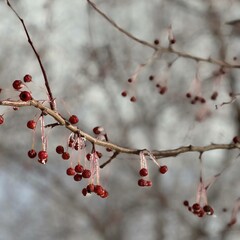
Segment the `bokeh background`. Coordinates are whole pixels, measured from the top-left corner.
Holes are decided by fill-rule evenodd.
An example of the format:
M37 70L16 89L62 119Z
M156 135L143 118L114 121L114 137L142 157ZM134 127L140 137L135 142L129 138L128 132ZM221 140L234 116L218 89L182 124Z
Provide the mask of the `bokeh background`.
M127 79L132 76L140 64L145 64L153 54L152 50L128 38L115 29L83 0L64 1L60 0L27 0L17 1L11 0L12 4L23 18L44 65L59 110L63 116L69 116L69 112L80 116L79 128L92 134L92 128L99 125L104 127L113 143L134 148L169 149L191 144L201 146L213 143L230 143L235 135L239 135L239 122L240 110L238 101L222 106L221 103L229 101L229 92L239 93L239 69L228 70L222 78L213 76L213 72L219 70L218 66L207 63L197 63L189 59L177 58L172 54L163 54L150 65L142 69L134 86L127 83ZM59 144L65 144L70 132L63 128L47 129L49 158L47 165L41 165L36 161L28 158L27 153L32 143L32 133L26 126L26 122L40 113L35 109L25 108L15 111L2 106L0 112L7 119L0 129L0 240L26 240L39 239L44 240L57 239L61 240L90 239L140 240L211 239L239 239L240 232L239 223L226 231L225 226L229 222L233 206L240 193L240 165L237 150L228 151L218 150L203 154L203 171L204 179L208 179L225 169L208 192L209 204L215 208L215 216L199 218L188 212L181 202L186 199L194 203L199 180L200 166L197 153L186 153L174 158L161 159L159 163L168 165L169 171L166 175L160 175L156 166L149 161L150 177L153 182L152 188L144 189L137 186L138 174L140 166L139 157L121 154L101 171L101 181L110 193L109 199L101 199L95 196L83 197L81 191L85 184L74 182L65 172L70 163L62 161L55 152L55 147ZM168 46L168 28L171 24L177 41L174 48L205 58L211 57L237 63L240 55L240 47L239 38L231 27L224 23L240 17L240 1L220 0L191 1L187 0L145 0L117 1L96 1L97 6L127 31L140 38L150 42L158 38L163 46ZM13 91L11 85L14 79L21 79L27 72L33 76L33 83L28 84L36 99L47 99L42 75L36 58L27 41L22 25L4 1L0 1L0 75L1 99L18 99L18 93ZM195 87L196 72L202 85L202 94L208 102L204 105L198 104L192 105L184 95ZM133 104L126 98L121 97L121 92L125 89L134 92L139 100ZM164 95L160 95L155 87L156 81L168 83L168 92ZM41 133L37 130L36 139L36 149L41 150ZM210 96L215 89L220 94L216 101L211 101ZM103 154L102 163L111 156L104 149L98 148ZM154 84L147 79L152 73L156 79ZM46 117L46 123L53 123L52 119ZM166 67L169 62L173 62L171 68Z

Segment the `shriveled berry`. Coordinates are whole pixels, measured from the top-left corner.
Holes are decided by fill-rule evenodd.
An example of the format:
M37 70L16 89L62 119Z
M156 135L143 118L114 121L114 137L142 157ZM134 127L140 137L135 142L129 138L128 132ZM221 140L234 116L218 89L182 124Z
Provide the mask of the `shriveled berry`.
M93 155L89 153L85 155L87 156L86 157L88 161L90 161L92 156Z
M213 215L214 211L212 207L208 205L206 205L203 207L203 211L208 215Z
M142 176L143 176L143 177L148 175L148 170L145 168L141 168L139 172L139 175Z
M90 178L91 176L91 171L87 169L84 169L82 173L82 177L85 178Z
M12 85L15 90L20 90L23 86L22 81L20 80L15 80Z
M77 124L79 120L77 116L76 115L72 115L71 117L70 115L69 122L72 124Z
M96 153L99 159L100 158L102 157L102 153L97 151L96 152Z
M32 76L28 74L26 74L23 79L25 83L26 82L31 82L32 80Z
M70 176L76 175L75 174L75 170L71 167L70 167L66 170L66 174Z
M93 132L97 135L104 131L103 127L99 126L97 126L93 128Z
M163 88L162 86L159 92L161 95L165 94L167 90L167 87L165 85Z
M67 152L63 152L62 155L62 159L67 160L70 158L70 154Z
M33 149L32 149L28 151L28 157L31 158L35 158L37 155L36 151Z
M74 176L74 180L77 181L81 181L82 179L82 175L80 174L75 174Z
M87 194L87 189L85 188L83 188L82 191L83 196L86 196Z
M216 92L212 92L214 93L211 95L211 100L216 100L218 96L218 92L214 91Z
M64 152L64 147L62 145L58 145L56 148L56 152L59 154L63 154Z
M27 127L30 129L35 129L37 124L34 120L29 120L27 123Z
M168 167L165 165L161 166L160 165L159 171L161 174L165 174L168 170Z
M78 173L82 173L84 169L84 168L81 164L77 164L75 167L75 171Z
M150 187L152 186L152 181L148 180L145 182L145 186Z
M31 92L26 91L22 91L19 96L22 101L28 101L32 99L32 97L30 93Z
M0 115L0 125L4 123L4 119L3 115Z
M131 102L136 102L137 100L135 96L132 96L130 99Z
M38 157L40 160L43 160L48 158L48 154L47 151L41 150L40 152L39 150Z
M134 82L133 81L132 77L131 79L130 77L127 81L130 83Z

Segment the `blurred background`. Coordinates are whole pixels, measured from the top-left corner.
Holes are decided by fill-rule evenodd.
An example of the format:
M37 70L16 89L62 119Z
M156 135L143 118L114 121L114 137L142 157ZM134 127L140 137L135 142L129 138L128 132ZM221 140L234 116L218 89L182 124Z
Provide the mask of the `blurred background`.
M24 20L36 48L42 59L60 113L67 118L69 113L79 115L79 127L92 135L92 128L99 125L104 127L113 143L133 148L162 149L171 149L190 144L202 146L214 143L230 143L235 135L240 134L239 122L240 114L239 100L221 107L221 103L230 101L229 92L239 93L239 69L226 69L226 74L219 76L212 74L219 70L219 66L176 57L174 54L163 54L151 64L141 69L135 84L128 84L127 79L131 77L141 64L145 64L152 55L154 51L128 38L114 28L84 1L42 0L13 0L10 2ZM225 231L225 226L230 221L231 210L240 194L239 150L227 151L219 150L203 153L203 171L204 181L225 169L208 192L208 202L216 210L213 217L198 218L186 210L182 203L186 198L191 204L195 201L200 172L199 155L195 153L186 153L174 158L161 159L158 163L167 165L170 171L165 175L160 175L157 166L149 162L150 179L154 182L151 188L141 188L137 186L140 164L139 157L121 154L100 172L102 185L108 190L110 195L106 200L93 195L83 198L81 191L85 184L76 182L64 172L70 166L55 153L56 146L60 144L65 145L70 132L63 128L47 129L49 158L48 163L43 165L27 157L27 151L32 147L32 132L26 126L27 121L40 113L35 109L23 108L18 111L13 111L9 108L1 107L0 114L4 114L6 121L0 128L0 213L0 240L27 240L38 239L45 240L106 239L124 240L227 239L232 240L239 239L240 232L239 223ZM240 1L220 0L191 1L187 0L161 0L101 1L97 0L96 5L128 32L151 43L158 38L162 46L168 47L168 29L170 25L177 42L173 48L206 58L210 57L237 64L240 56L240 46L239 37L231 26L224 23L240 18ZM27 72L33 76L33 82L28 85L36 99L46 99L46 94L39 65L27 40L21 24L4 1L0 1L0 75L1 99L11 98L18 99L18 93L12 90L12 80L21 79ZM184 96L190 91L194 94L201 94L207 100L206 104L193 104ZM135 94L138 102L133 103L120 95L125 89ZM155 84L167 84L168 90L166 94L160 95ZM36 149L40 151L41 143L40 129L36 135ZM103 154L101 163L107 160L111 154L98 147ZM215 102L209 98L214 91L220 93ZM149 81L150 74L155 76L154 82ZM52 123L52 119L46 117L46 123Z

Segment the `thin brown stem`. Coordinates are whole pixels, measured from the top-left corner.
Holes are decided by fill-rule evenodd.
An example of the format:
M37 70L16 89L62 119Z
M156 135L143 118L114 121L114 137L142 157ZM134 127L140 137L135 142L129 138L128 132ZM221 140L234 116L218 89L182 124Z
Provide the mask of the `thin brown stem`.
M41 69L43 76L44 80L48 95L50 102L50 106L52 110L55 110L55 101L53 96L52 93L49 83L47 75L44 67L39 54L38 53L32 41L26 26L23 19L20 16L17 12L12 6L9 1L10 0L7 0L7 4L15 14L20 21L23 27L29 43L37 59Z

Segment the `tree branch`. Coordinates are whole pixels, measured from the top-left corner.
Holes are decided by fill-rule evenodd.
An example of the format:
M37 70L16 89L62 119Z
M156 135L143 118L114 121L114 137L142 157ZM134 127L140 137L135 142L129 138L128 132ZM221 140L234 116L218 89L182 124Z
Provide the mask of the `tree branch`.
M222 67L231 68L240 68L240 64L234 64L216 59L210 57L206 58L199 57L188 53L176 50L171 47L165 48L167 47L163 47L157 46L153 44L138 38L133 35L122 28L115 22L97 7L95 3L94 4L91 0L87 0L90 5L105 19L115 28L131 39L143 45L153 49L154 50L163 53L171 53L175 54L179 57L190 59L194 60L198 62L207 62L209 63L218 65Z

